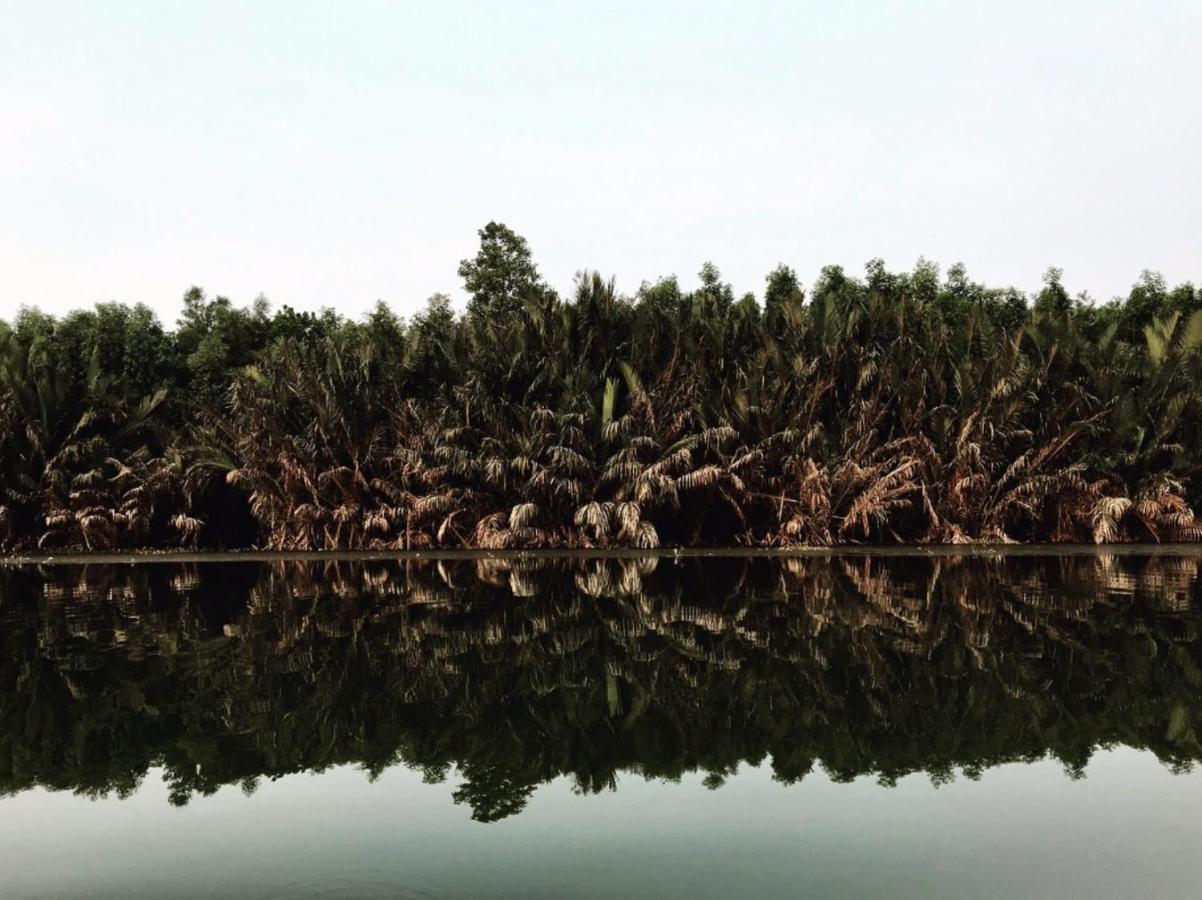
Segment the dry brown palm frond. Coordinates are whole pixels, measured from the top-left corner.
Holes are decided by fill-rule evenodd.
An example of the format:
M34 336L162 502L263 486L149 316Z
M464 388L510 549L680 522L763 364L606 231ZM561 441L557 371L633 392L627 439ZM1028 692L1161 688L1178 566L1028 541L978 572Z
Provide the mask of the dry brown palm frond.
M602 484L613 482L623 484L633 481L642 472L643 467L637 460L629 459L620 459L607 465L601 477Z
M679 505L675 481L668 475L645 472L637 480L634 491L635 500L640 504L655 505L661 505L670 504L673 508Z
M455 518L460 514L461 510L456 509L452 511L444 517L437 530L436 534L437 542L441 545L447 545L453 534L457 539L456 543L462 543L462 539L459 534L454 525Z
M551 465L570 475L581 475L592 471L592 465L585 457L575 450L566 446L556 445L549 448L548 455Z
M330 515L334 522L343 525L353 521L359 517L360 511L358 504L352 503L343 503L333 509Z
M373 533L379 535L388 533L392 530L393 524L389 515L382 509L364 514L363 529L366 533Z
M334 484L346 489L354 477L354 472L350 467L344 466L340 466L326 470L320 473L317 478L317 483L323 485Z
M641 510L638 503L630 502L621 502L616 505L613 512L613 516L618 526L618 540L631 543L635 538L641 518Z
M1147 480L1137 489L1132 511L1134 515L1154 540L1196 541L1202 531L1202 527L1182 495L1184 491L1184 483L1165 474Z
M227 484L234 486L249 484L254 481L254 473L244 468L233 468L226 473L225 480Z
M692 467L693 455L689 447L685 446L671 451L652 464L646 467L645 472L653 476L670 476L674 473L687 471Z
M653 549L659 547L659 539L658 534L655 528L650 522L643 521L638 524L636 529L633 542L634 546L640 549Z
M697 443L702 447L708 450L716 450L724 444L734 440L737 436L737 431L729 425L722 425L704 429L698 436Z
M1093 537L1094 542L1099 544L1114 542L1120 538L1120 523L1123 518L1132 508L1132 503L1130 499L1125 497L1103 497L1096 502L1091 513Z
M730 477L717 465L709 464L680 476L674 480L675 487L680 490L687 491L711 487Z
M730 464L729 469L734 472L738 472L746 468L764 461L765 455L762 448L752 448L754 449L744 450L738 453Z
M613 526L615 508L613 503L593 501L577 509L572 521L576 527L584 531L595 541L607 541Z
M450 491L418 497L413 501L411 509L411 519L415 525L450 513L455 508L456 500L454 495Z
M522 503L512 507L509 516L509 527L512 529L518 529L530 526L540 516L540 509L538 505L534 503Z
M507 545L507 529L506 525L508 517L505 513L495 512L480 518L474 532L474 545L482 549L505 549Z
M180 513L171 518L170 523L172 528L179 532L183 541L194 546L204 525L203 520Z
M848 536L856 532L866 538L872 536L875 525L878 529L887 523L891 512L910 507L913 501L912 495L917 492L919 487L913 477L920 464L917 459L905 459L888 468L880 464L870 469L863 469L851 462L852 476L855 483L863 486L856 495L842 517L838 532L842 536Z

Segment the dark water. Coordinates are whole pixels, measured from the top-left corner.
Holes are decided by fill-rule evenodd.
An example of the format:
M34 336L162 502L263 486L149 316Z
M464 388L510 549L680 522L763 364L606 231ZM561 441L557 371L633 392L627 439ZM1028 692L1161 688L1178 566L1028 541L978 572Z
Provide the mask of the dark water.
M1199 556L1128 555L343 562L219 563L0 567L0 894L25 895L630 896L1197 896L1202 884L1202 778L1192 770L1202 755L1202 645Z

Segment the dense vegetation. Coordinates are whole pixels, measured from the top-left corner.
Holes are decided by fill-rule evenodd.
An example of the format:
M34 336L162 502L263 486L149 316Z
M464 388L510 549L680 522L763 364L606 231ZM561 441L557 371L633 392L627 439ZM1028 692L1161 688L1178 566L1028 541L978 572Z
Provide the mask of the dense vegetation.
M256 304L244 309L193 288L174 332L165 330L146 308L105 304L58 319L27 309L0 327L0 549L255 546L285 549L354 548L837 544L902 542L1195 540L1202 532L1192 510L1202 498L1202 291L1145 274L1125 300L1101 304L1070 295L1053 269L1035 297L975 284L958 265L945 274L926 261L902 275L872 261L861 280L828 266L807 292L784 265L769 274L763 297L737 296L708 263L694 292L665 277L626 298L596 272L581 273L571 296L561 297L541 280L524 239L493 222L481 231L480 251L459 268L471 302L461 316L439 295L407 322L380 305L361 322Z
M233 783L251 791L258 779L349 763L375 773L400 763L457 783L455 798L484 821L517 813L539 784L566 774L588 793L611 787L623 771L661 779L701 770L714 788L742 763L768 763L779 780L795 783L819 767L839 781L870 774L887 784L916 771L942 781L1004 763L1054 756L1077 777L1096 748L1119 744L1150 750L1175 770L1202 760L1202 640L1197 559L1081 557L1024 558L642 559L390 563L0 568L0 797L39 786L96 794L132 792L152 767L162 767L175 804Z

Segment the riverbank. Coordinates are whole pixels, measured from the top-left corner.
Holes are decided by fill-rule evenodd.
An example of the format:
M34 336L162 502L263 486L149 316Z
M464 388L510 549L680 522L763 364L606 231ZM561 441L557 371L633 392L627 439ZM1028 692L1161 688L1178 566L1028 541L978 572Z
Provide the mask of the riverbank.
M16 554L0 557L0 565L70 565L103 564L130 565L154 563L374 561L504 559L510 560L535 559L758 558L819 557L971 557L1108 556L1179 556L1202 557L1202 544L1192 543L1133 544L1016 544L984 543L951 545L809 546L786 548L662 548L642 550L625 548L494 550L325 551L272 551L256 550L209 552L179 551L143 551L128 553L88 553Z

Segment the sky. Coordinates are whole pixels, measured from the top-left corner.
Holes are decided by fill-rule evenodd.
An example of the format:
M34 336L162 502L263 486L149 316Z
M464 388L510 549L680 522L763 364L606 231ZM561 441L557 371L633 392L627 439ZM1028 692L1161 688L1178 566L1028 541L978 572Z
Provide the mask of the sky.
M1103 300L1125 292L1146 267L1174 282L1202 280L1202 3L1198 0L941 2L567 2L173 2L44 2L0 5L0 319L29 304L57 313L102 301L145 302L170 324L191 284L244 303L263 293L275 304L360 315L381 298L406 315L438 291L464 302L457 262L474 254L479 227L498 219L527 237L544 277L563 292L586 267L614 276L623 292L673 272L692 286L703 261L712 260L737 290L762 292L766 273L785 261L810 285L823 265L837 263L858 274L874 256L908 270L921 255L946 267L958 261L986 284L1035 290L1049 265L1063 268L1065 286Z

